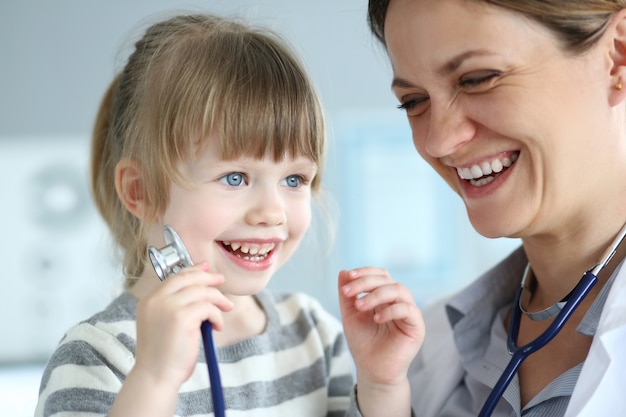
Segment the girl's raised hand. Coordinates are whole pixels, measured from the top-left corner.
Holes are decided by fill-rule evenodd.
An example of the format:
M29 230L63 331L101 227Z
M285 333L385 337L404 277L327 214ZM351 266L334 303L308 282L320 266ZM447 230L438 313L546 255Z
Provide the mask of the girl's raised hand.
M175 275L169 277L153 292L140 300L137 309L137 342L136 363L133 371L142 373L158 382L175 385L176 390L191 376L197 362L201 335L200 326L204 320L209 320L217 331L223 327L223 312L231 311L233 303L216 288L225 281L221 274L210 273L208 263L204 262L184 269Z
M425 332L425 327L422 316L409 290L404 286L394 281L383 268L365 267L339 273L339 300L344 330L348 344L357 368L357 377L361 385L365 380L368 384L382 386L392 386L406 381L408 368L423 343Z

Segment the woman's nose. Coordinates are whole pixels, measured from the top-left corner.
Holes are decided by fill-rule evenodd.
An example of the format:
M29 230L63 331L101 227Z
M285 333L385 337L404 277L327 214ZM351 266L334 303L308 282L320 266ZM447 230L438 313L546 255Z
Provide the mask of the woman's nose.
M286 214L283 200L282 199L277 191L266 191L257 193L254 203L247 212L246 217L246 221L252 225L257 225L274 226L284 224L286 221Z
M427 121L428 125L425 130L423 138L424 142L421 146L427 154L434 158L440 158L452 154L471 140L475 135L476 129L475 125L471 120L455 102L449 105L434 107L431 106L430 117ZM415 140L420 140L416 136Z

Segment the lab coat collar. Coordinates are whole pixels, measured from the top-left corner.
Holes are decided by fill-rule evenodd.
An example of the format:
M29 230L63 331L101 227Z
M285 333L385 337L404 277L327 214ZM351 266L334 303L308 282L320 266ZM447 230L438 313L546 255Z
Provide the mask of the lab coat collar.
M626 267L623 267L623 260L605 304L600 320L597 331L575 387L564 417L626 416L626 397L624 389L626 382Z

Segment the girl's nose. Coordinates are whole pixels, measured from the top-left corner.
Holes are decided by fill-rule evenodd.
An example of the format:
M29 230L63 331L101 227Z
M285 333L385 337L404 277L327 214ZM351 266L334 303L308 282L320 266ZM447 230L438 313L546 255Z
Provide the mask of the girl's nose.
M457 105L457 103L453 103L447 106L431 107L430 117L427 121L428 125L425 131L422 147L427 154L434 158L440 158L452 154L468 142L475 136L476 130L475 124L467 116Z
M254 225L275 226L283 224L286 222L286 214L284 204L280 196L277 191L269 191L267 192L258 193L255 203L251 206L246 215L246 220L249 224Z

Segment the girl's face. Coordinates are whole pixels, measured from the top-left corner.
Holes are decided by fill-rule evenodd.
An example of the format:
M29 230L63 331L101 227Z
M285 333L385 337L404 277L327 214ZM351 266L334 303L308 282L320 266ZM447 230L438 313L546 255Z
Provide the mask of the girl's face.
M385 35L393 72L392 89L408 116L416 149L463 199L471 222L478 232L489 237L510 236L521 237L562 231L597 212L597 199L606 198L607 191L616 189L617 172L624 173L624 150L615 127L620 112L608 102L615 80L611 80L611 65L605 39L583 56L564 55L553 35L537 23L501 8L466 0L392 0L387 14Z
M209 261L212 272L219 272L226 277L221 289L225 294L240 295L253 294L264 288L273 274L287 261L297 248L310 224L311 216L311 191L310 184L317 172L316 164L307 158L287 158L277 163L269 159L240 158L233 160L223 160L216 146L209 145L204 153L196 160L180 167L183 174L194 186L190 190L174 184L170 188L170 201L159 228L168 223L176 230L187 248L194 262ZM218 141L209 139L212 144Z

